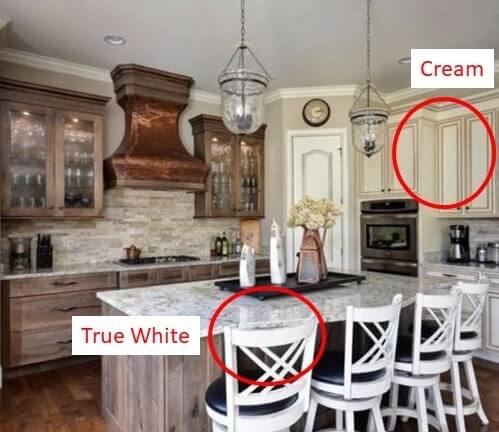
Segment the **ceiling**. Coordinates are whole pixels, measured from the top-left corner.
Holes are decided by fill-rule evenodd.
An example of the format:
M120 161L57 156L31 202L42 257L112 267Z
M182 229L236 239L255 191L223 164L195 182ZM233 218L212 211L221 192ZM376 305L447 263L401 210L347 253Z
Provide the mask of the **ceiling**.
M199 90L215 91L217 75L225 65L239 38L239 0L0 0L0 12L13 19L6 41L8 47L111 70L116 64L131 62L193 76ZM357 84L363 80L365 64L365 0L247 0L247 39L275 80L271 88ZM410 48L495 48L499 54L499 2L495 0L374 0L373 81L384 93L410 86L410 67L398 64L397 59L410 54ZM103 36L110 33L124 35L128 41L125 46L115 47L104 43Z

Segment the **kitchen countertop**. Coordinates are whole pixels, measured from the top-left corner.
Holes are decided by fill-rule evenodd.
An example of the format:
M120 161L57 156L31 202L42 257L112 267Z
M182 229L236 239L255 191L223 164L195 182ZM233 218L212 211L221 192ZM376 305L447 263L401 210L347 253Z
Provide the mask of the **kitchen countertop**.
M220 290L214 285L214 281L204 281L165 285L146 288L101 292L96 295L100 300L126 315L137 316L201 316L201 336L206 338L210 318L216 307L231 294ZM449 285L419 278L364 272L367 278L363 283L306 293L305 294L318 308L327 322L340 321L345 320L346 305L365 306L376 306L389 304L395 294L402 293L405 305L412 303L416 293ZM291 298L281 297L260 301L252 297L242 297L228 307L218 318L214 333L221 333L223 328L228 325L241 327L290 325L299 322L310 315L310 310L304 305Z
M461 263L457 263L449 262L443 259L436 259L432 260L427 260L422 266L429 265L443 266L445 267L457 269L474 270L490 273L495 273L499 274L499 265L491 264L482 264L475 262Z
M133 265L129 266L120 264L116 262L80 264L76 265L66 265L58 266L48 269L34 269L22 272L6 272L0 273L0 280L10 280L31 278L48 277L67 276L79 274L86 274L116 272L124 272L157 269L173 267L202 265L213 264L218 264L228 262L236 262L240 260L237 255L232 257L202 257L197 261L179 262L175 263L155 264ZM262 255L257 255L257 260L264 259L268 259L268 256Z

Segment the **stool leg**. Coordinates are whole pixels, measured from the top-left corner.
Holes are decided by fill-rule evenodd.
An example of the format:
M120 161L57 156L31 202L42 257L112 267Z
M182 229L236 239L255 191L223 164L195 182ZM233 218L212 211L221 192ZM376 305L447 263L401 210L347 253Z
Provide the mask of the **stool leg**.
M381 413L380 406L381 402L381 398L380 397L379 403L372 411L372 416L376 425L376 432L385 432L385 429L382 416Z
M415 407L416 392L414 388L412 387L409 388L408 402L407 407L410 409L414 409ZM404 416L400 419L405 423L408 422L409 418L410 417Z
M354 414L353 411L349 410L345 412L346 422L346 432L355 432L354 418Z
M476 376L474 370L473 364L471 359L465 362L465 368L468 384L470 386L470 390L475 400L478 404L478 409L477 413L483 425L487 425L490 423L483 409L478 388Z
M398 407L399 384L392 384L392 385L389 398L389 404L390 408L395 409ZM396 414L391 414L389 418L387 427L388 431L394 431L395 429L397 417Z
M416 400L416 404L418 416L418 432L429 432L429 427L428 423L427 410L426 404L425 391L423 387L417 387L416 390L417 396Z
M433 397L432 397L435 413L440 425L441 432L447 432L449 431L447 423L441 394L439 384L434 384L432 387L432 391Z
M336 410L335 413L336 420L335 427L338 430L343 430L344 427L343 422L343 411L339 410Z
M310 401L309 409L307 414L305 427L304 432L312 432L315 420L316 413L318 404L316 400L312 397Z
M462 396L460 375L459 366L459 362L453 361L451 365L451 377L453 396L454 406L456 410L455 418L456 424L456 428L458 432L466 432L464 417Z

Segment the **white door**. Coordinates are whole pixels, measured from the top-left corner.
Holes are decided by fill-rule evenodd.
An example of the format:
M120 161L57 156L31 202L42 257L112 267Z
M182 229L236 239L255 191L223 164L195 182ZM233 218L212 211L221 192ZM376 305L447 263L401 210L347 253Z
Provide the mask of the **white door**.
M315 198L326 198L338 203L342 203L342 149L344 137L344 132L333 135L323 136L295 136L292 140L291 162L292 170L290 181L292 186L292 204L298 202L305 194ZM343 247L343 221L341 216L333 229L328 231L324 250L328 266L333 267L342 267L343 263L342 251ZM303 228L296 228L290 241L288 253L288 271L296 270L296 253L300 248L303 232ZM293 259L289 259L292 255Z
M466 167L466 176L465 193L467 197L476 190L485 178L490 162L490 145L487 133L481 122L474 115L466 119ZM490 186L470 204L465 208L465 213L476 214L492 214L494 210L494 189L492 181ZM485 114L493 130L495 124L493 111Z

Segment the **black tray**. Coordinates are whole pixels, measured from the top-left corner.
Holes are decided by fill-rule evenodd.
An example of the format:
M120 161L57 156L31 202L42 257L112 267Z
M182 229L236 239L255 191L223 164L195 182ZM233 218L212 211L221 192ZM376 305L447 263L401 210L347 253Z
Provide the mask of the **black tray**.
M288 274L286 283L281 285L272 284L270 276L258 277L256 279L256 287L268 285L272 285L285 287L300 293L309 291L313 291L337 287L347 283L357 282L359 284L367 278L364 276L344 273L328 272L328 278L315 284L309 284L299 283L297 280L296 273L292 273ZM245 289L240 287L239 279L234 279L232 280L218 281L214 284L222 290L225 290L233 292L243 291ZM250 295L261 300L282 295L280 292L261 292L250 294Z

